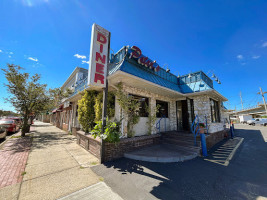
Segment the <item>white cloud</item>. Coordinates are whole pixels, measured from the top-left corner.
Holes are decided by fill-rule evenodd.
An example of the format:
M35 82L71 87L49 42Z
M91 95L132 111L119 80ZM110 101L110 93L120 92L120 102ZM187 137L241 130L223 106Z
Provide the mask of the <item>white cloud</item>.
M261 57L259 56L255 55L251 57L254 59L257 59Z
M265 47L263 48L267 47L267 42L264 42L262 45L262 47Z
M241 55L237 55L237 59L241 60L244 59L244 56L240 54Z
M87 61L83 60L82 63L83 64L87 63L88 65L89 63L89 61Z
M12 58L10 57L12 56L8 55L9 58Z
M0 54L1 53L4 51L0 50Z
M28 60L32 60L33 61L38 62L38 59L37 58L29 57L28 56Z
M74 55L74 56L80 59L86 59L86 56L77 54Z
M13 52L9 52L9 54L15 54Z

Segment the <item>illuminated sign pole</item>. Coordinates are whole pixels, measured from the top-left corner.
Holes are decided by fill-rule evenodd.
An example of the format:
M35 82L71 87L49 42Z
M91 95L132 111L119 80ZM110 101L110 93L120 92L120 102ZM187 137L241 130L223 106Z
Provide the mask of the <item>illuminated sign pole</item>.
M91 37L90 58L88 74L88 86L94 88L99 88L103 89L103 103L102 118L103 124L102 129L102 133L104 133L104 129L106 125L107 105L108 85L107 76L108 72L108 68L110 49L110 32L108 31L96 24L93 24L92 29ZM101 163L103 162L104 150L103 145L104 147L104 142L102 139L101 158Z

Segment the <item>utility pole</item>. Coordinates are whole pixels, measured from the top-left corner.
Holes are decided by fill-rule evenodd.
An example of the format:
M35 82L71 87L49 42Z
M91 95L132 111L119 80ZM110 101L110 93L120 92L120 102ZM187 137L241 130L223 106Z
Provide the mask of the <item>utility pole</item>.
M258 88L260 88L260 92L256 93L259 94L263 95L262 96L265 108L266 114L267 116L267 110L266 103L265 99L264 94L266 94L267 92L263 92L261 87Z
M242 94L240 90L240 96L242 108L243 111L243 107Z

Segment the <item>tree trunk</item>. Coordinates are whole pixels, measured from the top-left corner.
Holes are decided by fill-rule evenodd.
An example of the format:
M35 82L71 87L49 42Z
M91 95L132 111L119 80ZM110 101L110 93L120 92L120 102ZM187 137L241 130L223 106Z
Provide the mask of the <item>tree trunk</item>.
M23 119L23 123L21 131L21 137L25 137L26 133L28 133L30 130L30 124L29 126L28 121L29 119L27 114L25 114Z

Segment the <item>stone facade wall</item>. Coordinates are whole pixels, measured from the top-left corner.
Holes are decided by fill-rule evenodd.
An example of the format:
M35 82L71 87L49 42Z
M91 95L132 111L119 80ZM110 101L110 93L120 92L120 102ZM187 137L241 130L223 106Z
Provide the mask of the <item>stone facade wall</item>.
M202 96L197 96L193 98L194 102L194 113L199 116L199 121L203 123L205 122L205 116L207 116L207 121L209 125L211 122L211 113L210 104L210 100L209 96L205 95L200 95Z
M113 144L115 143L104 143L104 158L103 160L104 162L109 161L120 158L124 156L124 153L132 151L136 149L139 149L143 147L149 146L155 144L159 144L160 142L160 137L162 137L158 134L154 134L154 135L147 136L143 136L130 138L122 138L119 143Z
M101 142L99 138L93 139L95 138L89 135L84 135L86 134L82 131L77 131L76 138L77 136L77 144L78 144L85 149L94 155L99 159L101 159Z
M207 118L208 128L208 132L211 133L222 131L224 130L224 123L222 110L220 105L220 116L221 122L215 123L211 122L211 114L210 101L210 97L207 95L200 95L202 96L197 96L193 98L194 100L194 109L195 115L198 115L199 117L199 122L204 123L205 123L205 115ZM219 106L221 102L219 100Z

